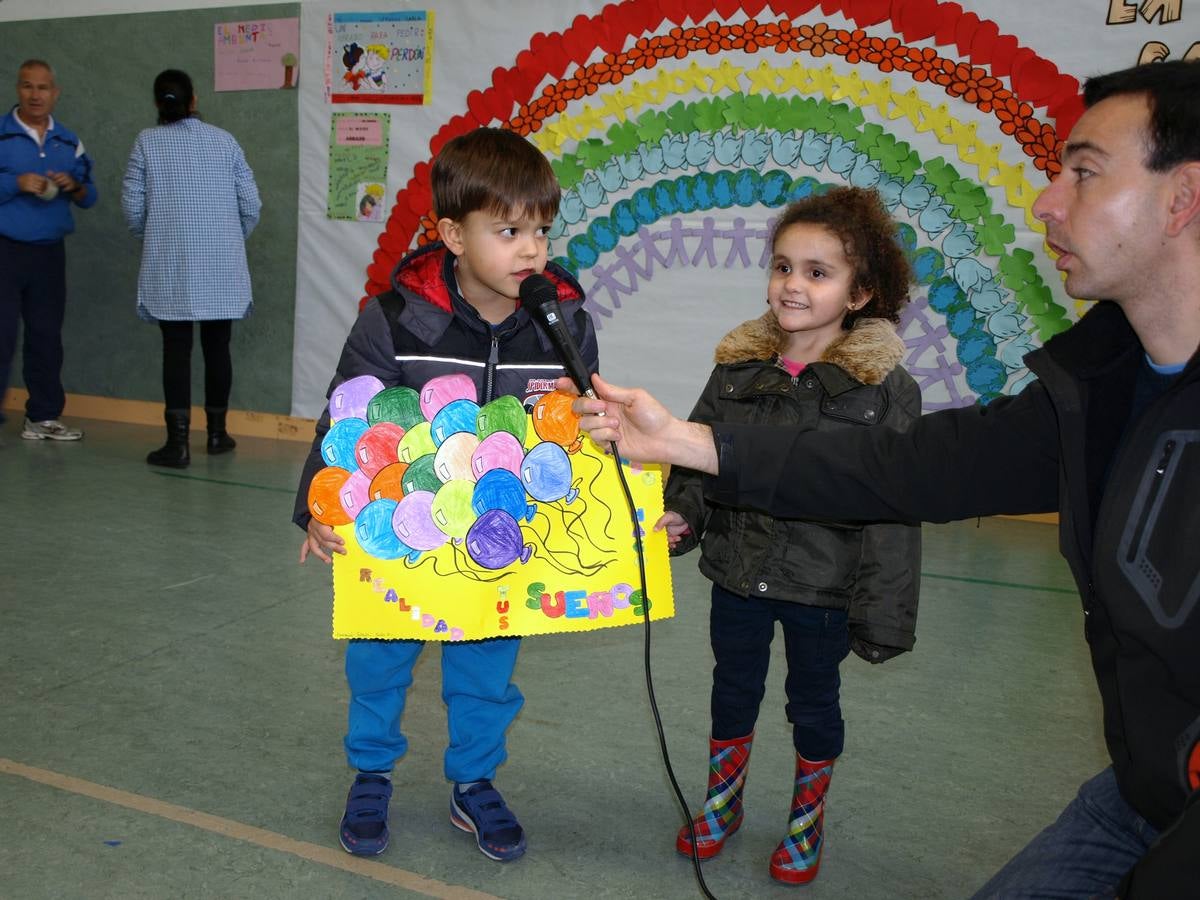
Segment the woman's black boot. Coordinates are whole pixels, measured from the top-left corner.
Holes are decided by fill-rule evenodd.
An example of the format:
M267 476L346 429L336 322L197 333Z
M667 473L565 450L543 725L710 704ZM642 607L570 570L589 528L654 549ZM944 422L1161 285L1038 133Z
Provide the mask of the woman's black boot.
M146 458L147 464L175 468L186 468L190 463L189 435L190 421L190 410L168 410L164 412L167 434L167 442L163 447L148 454Z
M207 453L213 455L231 452L236 446L236 441L226 432L226 408L217 408L205 407L207 419Z

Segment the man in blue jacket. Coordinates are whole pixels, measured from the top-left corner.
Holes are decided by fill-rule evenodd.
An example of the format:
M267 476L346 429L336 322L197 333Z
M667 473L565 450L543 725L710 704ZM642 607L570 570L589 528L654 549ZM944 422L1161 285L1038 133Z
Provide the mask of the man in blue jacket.
M0 400L6 391L20 323L24 320L24 381L29 394L22 438L33 440L79 441L83 433L58 421L66 401L61 376L63 353L61 336L66 300L64 236L74 231L71 203L87 209L96 203L97 193L92 180L92 163L78 137L53 119L52 113L60 93L52 67L42 60L29 59L19 67L17 81L18 104L0 120Z

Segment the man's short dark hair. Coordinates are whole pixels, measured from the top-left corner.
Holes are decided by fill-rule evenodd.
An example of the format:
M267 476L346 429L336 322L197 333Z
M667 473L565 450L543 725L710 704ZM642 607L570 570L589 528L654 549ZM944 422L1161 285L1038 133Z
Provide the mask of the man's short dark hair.
M1086 81L1083 94L1085 105L1090 107L1110 97L1133 94L1145 95L1150 111L1145 164L1149 170L1162 172L1184 162L1200 160L1200 61L1175 60L1145 64L1091 78Z
M461 221L470 213L479 210L502 215L522 214L549 221L557 214L561 195L561 187L547 159L532 143L513 132L497 128L479 128L446 142L436 158L430 175L435 217Z

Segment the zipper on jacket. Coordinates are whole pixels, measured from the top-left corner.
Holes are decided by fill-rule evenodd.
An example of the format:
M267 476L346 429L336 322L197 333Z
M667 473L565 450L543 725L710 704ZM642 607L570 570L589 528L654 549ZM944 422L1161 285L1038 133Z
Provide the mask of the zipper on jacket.
M484 395L482 399L481 405L491 401L494 388L495 371L499 361L498 346L498 339L494 329L491 332L491 341L485 374L484 389Z
M1155 508L1156 498L1163 485L1164 476L1176 447L1176 440L1168 439L1164 444L1162 457L1155 466L1154 477L1142 508L1141 514L1127 551L1126 562L1133 563L1142 547L1142 538L1150 517L1151 511Z

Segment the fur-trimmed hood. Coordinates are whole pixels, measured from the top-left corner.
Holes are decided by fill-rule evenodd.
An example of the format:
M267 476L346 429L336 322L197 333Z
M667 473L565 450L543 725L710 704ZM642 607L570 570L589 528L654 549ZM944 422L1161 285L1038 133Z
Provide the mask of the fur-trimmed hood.
M828 346L819 361L837 365L863 384L880 385L904 357L905 345L890 321L876 318L858 319L850 331L844 332ZM787 334L779 325L774 314L769 311L757 319L745 322L728 333L717 346L714 356L716 364L733 364L757 360L774 362L786 345Z

